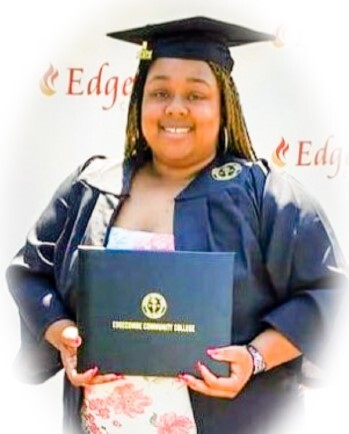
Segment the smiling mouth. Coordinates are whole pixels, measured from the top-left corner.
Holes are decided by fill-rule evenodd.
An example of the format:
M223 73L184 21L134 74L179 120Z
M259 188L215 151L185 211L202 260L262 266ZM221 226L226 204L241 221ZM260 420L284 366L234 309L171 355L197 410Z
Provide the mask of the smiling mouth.
M189 133L192 129L189 127L162 127L161 129L167 133L174 134L179 134L177 135L185 134Z

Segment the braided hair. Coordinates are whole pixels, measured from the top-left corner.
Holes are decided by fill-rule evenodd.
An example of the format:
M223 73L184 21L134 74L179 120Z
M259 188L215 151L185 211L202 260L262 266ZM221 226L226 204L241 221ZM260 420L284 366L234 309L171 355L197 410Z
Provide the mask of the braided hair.
M229 73L213 62L208 62L217 80L221 95L221 114L222 120L219 135L218 152L228 152L234 155L252 161L256 161L257 157L252 145L242 110L237 89L233 80ZM141 131L141 109L144 87L151 62L143 62L141 61L139 65L130 99L126 131L126 139L124 155L126 160L133 159L140 164L145 161L151 159L151 151Z

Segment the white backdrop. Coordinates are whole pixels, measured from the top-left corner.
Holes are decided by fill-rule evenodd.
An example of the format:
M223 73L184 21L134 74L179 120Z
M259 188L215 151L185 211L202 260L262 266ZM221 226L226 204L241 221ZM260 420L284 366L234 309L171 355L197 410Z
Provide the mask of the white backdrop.
M348 70L344 63L348 39L344 9L341 0L324 1L306 0L229 0L202 1L132 0L123 3L110 0L15 1L0 7L0 33L2 50L1 75L1 183L3 203L1 214L1 317L3 397L6 401L3 411L3 423L8 422L11 432L59 433L61 420L61 375L41 386L26 386L19 384L12 375L11 364L18 346L18 325L15 306L8 296L3 276L3 270L22 243L27 232L64 176L91 154L121 155L123 143L130 79L135 73L137 48L105 37L109 31L193 15L205 15L273 33L277 32L285 41L285 46L277 47L270 43L261 43L233 49L233 56L235 60L234 77L239 90L250 132L258 154L265 157L277 168L289 170L321 201L336 231L345 254L348 259L347 203L349 135L346 108L349 94L347 82ZM325 392L319 392L312 397L310 410L315 409L318 432L327 432L335 420L344 422L345 410L340 395L341 383L335 375L334 384ZM347 330L343 323L337 334L345 339ZM335 372L342 372L345 363L339 363Z

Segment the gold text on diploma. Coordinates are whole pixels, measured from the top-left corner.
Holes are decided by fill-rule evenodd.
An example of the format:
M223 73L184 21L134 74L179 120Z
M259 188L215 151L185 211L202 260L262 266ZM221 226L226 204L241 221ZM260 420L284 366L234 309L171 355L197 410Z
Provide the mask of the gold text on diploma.
M160 323L150 322L128 321L123 321L113 320L111 324L113 330L138 331L158 332L173 333L196 333L196 328L195 324L181 323Z

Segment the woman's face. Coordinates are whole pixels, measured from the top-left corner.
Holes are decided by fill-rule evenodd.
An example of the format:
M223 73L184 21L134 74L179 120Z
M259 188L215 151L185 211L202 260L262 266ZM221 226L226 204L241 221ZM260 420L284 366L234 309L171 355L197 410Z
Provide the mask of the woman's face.
M217 81L209 65L203 61L166 58L160 58L153 63L148 73L145 84L142 105L141 125L143 134L152 152L155 159L173 167L188 167L213 159L216 152L220 123L220 93Z

